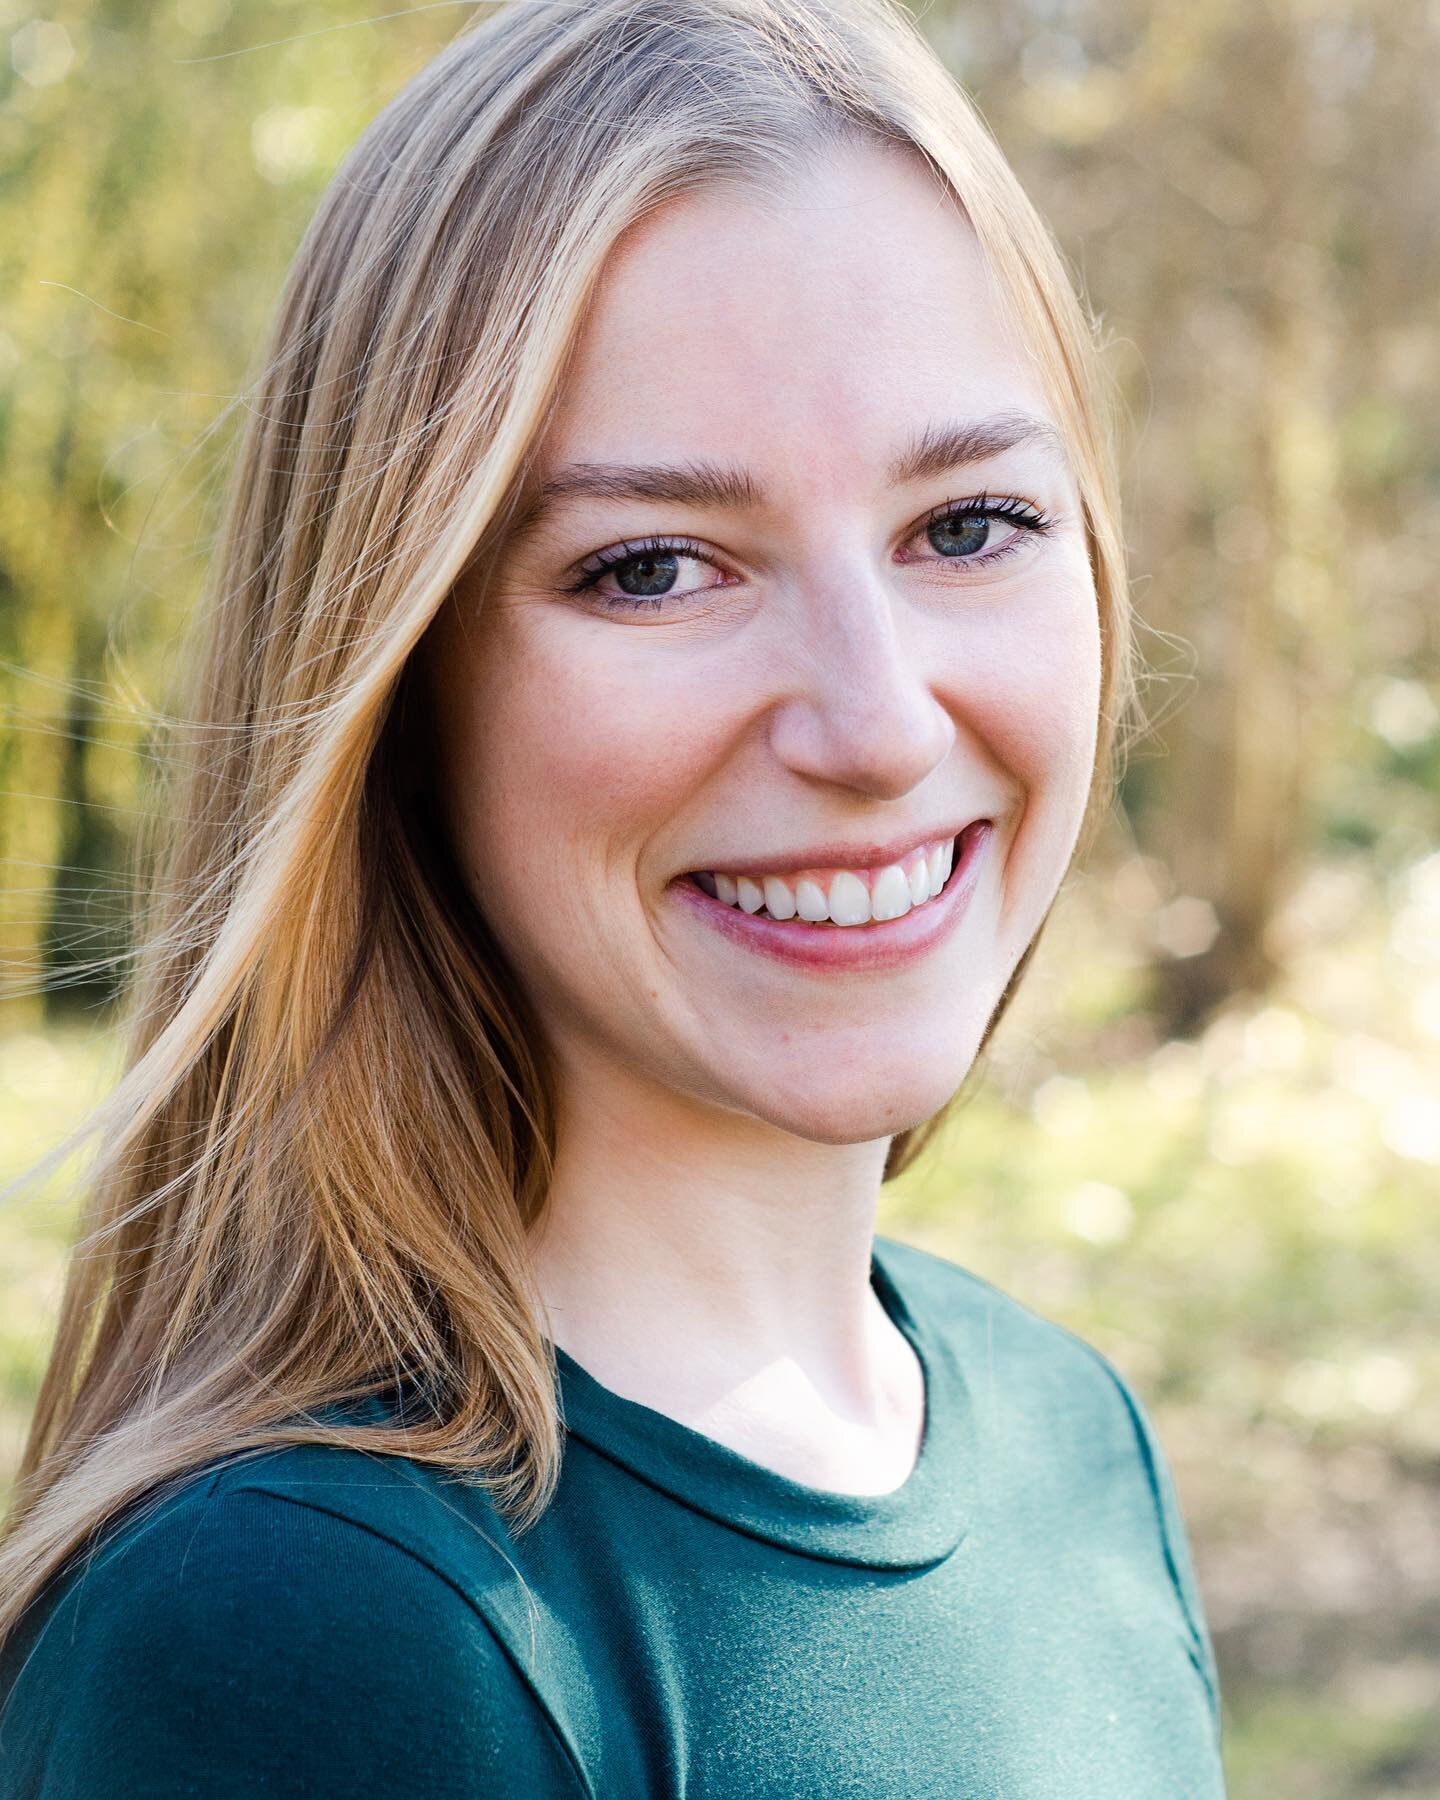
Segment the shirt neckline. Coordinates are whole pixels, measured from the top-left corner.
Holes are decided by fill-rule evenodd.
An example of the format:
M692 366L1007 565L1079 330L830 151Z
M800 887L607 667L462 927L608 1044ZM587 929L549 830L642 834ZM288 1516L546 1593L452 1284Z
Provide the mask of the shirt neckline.
M953 1345L920 1310L909 1306L884 1238L873 1239L870 1282L887 1313L915 1350L925 1381L925 1421L918 1457L904 1483L887 1494L853 1495L807 1486L756 1462L688 1426L606 1387L556 1344L557 1396L567 1433L648 1484L698 1512L750 1536L818 1559L878 1568L909 1569L930 1566L952 1553L965 1535L974 1484L975 1423L972 1395Z

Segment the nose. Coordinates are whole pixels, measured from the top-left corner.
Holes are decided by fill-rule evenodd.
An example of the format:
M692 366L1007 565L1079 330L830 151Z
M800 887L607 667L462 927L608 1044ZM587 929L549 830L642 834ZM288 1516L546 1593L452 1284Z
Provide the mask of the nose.
M904 618L878 575L851 572L844 581L809 596L798 614L797 676L771 715L771 747L779 759L796 773L877 799L898 799L922 782L947 756L957 735L954 722L933 691L921 645L907 637Z

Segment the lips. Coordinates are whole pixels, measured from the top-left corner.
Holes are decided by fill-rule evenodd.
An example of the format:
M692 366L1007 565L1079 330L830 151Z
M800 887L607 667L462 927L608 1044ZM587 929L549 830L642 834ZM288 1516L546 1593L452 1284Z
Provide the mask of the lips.
M971 825L981 822L978 814L968 819L943 822L926 832L915 832L883 842L845 843L837 841L790 853L758 854L742 861L720 860L690 873L724 873L734 878L770 875L791 876L848 871L866 876L944 843L952 843Z
M767 910L748 911L707 892L693 877L673 882L670 889L677 901L691 908L695 917L735 945L795 966L819 970L893 969L934 949L959 924L982 871L993 829L991 820L979 819L966 826L955 839L953 868L938 893L898 916L851 924L770 917Z

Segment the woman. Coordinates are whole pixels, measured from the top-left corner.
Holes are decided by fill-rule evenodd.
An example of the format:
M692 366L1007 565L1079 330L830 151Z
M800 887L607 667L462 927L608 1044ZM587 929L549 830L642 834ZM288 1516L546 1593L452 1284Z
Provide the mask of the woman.
M960 93L903 14L879 0L546 0L489 14L419 75L371 127L332 186L299 253L242 442L197 653L191 745L171 797L126 1075L104 1113L95 1193L4 1544L4 1794L58 1795L1195 1796L1221 1793L1215 1668L1168 1471L1140 1403L1103 1356L970 1273L874 1233L878 1187L913 1159L1002 1016L1074 855L1107 805L1133 675L1113 480L1090 332L1054 246Z

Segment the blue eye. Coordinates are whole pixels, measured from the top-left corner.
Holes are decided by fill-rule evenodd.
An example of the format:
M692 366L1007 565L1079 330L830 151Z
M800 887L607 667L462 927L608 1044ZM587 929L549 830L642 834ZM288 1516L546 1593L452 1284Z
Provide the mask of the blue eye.
M973 563L988 563L1010 552L1015 546L1021 532L1043 533L1051 529L1054 521L1030 503L1008 497L994 498L984 493L975 499L956 503L947 502L929 517L925 526L928 541L943 559ZM1009 524L1017 528L1016 535L999 547L989 546L992 528L996 522Z
M602 577L610 571L634 571L616 575L616 579L630 582L634 591L619 594L597 593L608 605L634 609L648 606L660 611L667 599L685 598L691 592L705 591L699 588L677 595L672 590L680 562L690 559L719 567L700 545L689 539L648 538L626 543L597 554L583 570L580 578L566 590L573 593L594 589Z
M984 548L994 521L986 514L951 514L931 523L927 530L929 542L944 556L966 556L977 553Z

